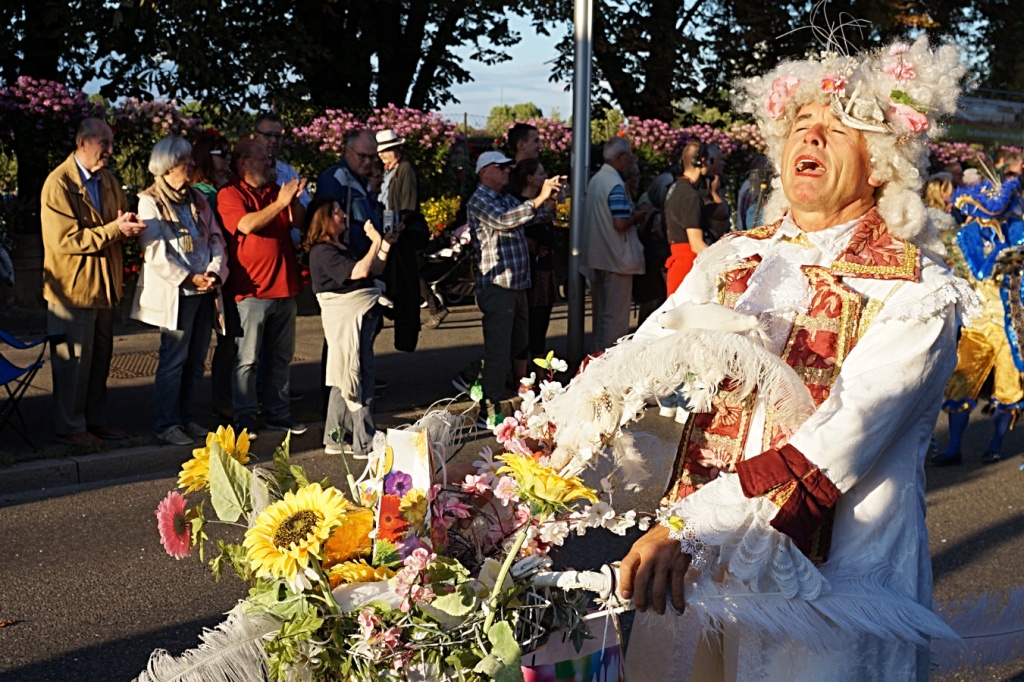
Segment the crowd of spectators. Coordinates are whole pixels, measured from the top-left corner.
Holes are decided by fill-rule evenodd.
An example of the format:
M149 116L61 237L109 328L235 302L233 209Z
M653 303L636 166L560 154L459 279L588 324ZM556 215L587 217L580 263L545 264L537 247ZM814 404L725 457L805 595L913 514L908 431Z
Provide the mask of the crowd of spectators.
M324 443L328 452L342 452L339 432L349 434L355 454L367 454L373 435L372 403L376 388L373 366L373 342L379 330L382 305L388 304L380 282L390 250L402 233L405 215L418 209L415 170L401 159L402 138L384 130L382 151L372 130L358 130L349 136L344 157L320 175L315 197L311 197L305 180L279 156L284 132L280 117L270 112L257 115L252 132L232 146L218 131L206 130L192 143L176 135L161 139L151 151L149 167L154 182L139 194L138 212L131 212L118 180L107 168L115 144L113 130L100 119L85 119L78 129L75 151L49 177L42 191L45 289L49 332L65 335L69 343L53 345L55 431L59 440L88 447L129 435L105 422L104 405L113 345L113 311L124 295L121 241L138 238L144 260L131 306L131 317L160 328L160 349L153 396L153 430L161 442L187 446L208 432L193 412L213 329L218 332L211 377L215 417L257 438L261 428L304 433L308 428L291 417L290 367L295 345L297 298L302 288L300 260L307 261L312 288L320 304L325 332L324 383L328 390ZM432 326L444 319L438 310Z

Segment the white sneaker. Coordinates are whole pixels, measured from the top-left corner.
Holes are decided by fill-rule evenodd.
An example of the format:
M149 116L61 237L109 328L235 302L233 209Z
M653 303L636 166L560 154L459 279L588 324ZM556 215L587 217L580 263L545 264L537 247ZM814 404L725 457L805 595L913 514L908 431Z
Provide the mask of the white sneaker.
M156 434L157 439L168 444L181 446L194 444L194 440L187 435L181 426L174 425L161 432Z
M330 445L325 445L324 450L325 454L330 455L340 455L343 451L341 447L334 445L328 444Z
M659 415L663 417L670 418L675 418L677 414L677 407L670 405L661 405L659 408Z
M677 409L674 418L677 423L685 425L690 415L689 411L681 407Z
M185 427L185 432L190 436L194 438L201 439L205 442L207 435L211 431L195 422L189 422Z

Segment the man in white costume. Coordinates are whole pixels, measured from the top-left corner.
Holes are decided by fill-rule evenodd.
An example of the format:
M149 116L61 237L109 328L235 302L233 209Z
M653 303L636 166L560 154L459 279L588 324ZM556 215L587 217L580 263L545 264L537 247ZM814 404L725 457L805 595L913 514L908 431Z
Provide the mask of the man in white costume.
M972 297L936 256L919 193L929 138L937 133L937 117L954 112L963 70L953 46L930 49L925 39L852 56L825 51L820 59L784 62L767 76L742 83L739 105L758 118L779 178L766 213L773 223L731 236L705 250L680 288L628 343L641 344L684 328L751 329L768 350L794 370L814 403L810 415L786 423L762 391L740 397L728 380L717 384L706 411L695 410L684 430L660 514L661 523L639 540L622 563L620 591L642 611L665 612L667 599L682 614L639 616L628 647L630 680L821 682L827 680L924 681L928 675L927 638L952 634L931 612L931 572L925 516L924 460L948 379L956 363L957 306L975 306Z

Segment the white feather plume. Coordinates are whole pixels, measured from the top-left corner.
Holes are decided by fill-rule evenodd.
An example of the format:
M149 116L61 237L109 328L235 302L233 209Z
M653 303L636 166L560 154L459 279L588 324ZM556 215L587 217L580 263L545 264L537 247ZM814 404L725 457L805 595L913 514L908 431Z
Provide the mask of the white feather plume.
M662 338L634 340L616 346L592 361L589 367L572 381L566 391L545 403L545 409L556 428L555 439L559 449L574 459L566 469L570 474L582 470L591 458L611 446L616 463L626 474L643 472L643 455L635 450L630 439L623 440L622 427L643 415L643 401L668 395L694 377L705 384L716 385L725 378L733 380L739 397L745 397L755 390L775 407L779 425L796 427L814 411L814 405L806 388L793 369L758 343L737 333L692 328L681 330ZM626 485L636 485L641 481L625 479Z
M687 607L695 611L704 628L714 628L729 623L739 624L769 638L780 640L791 637L814 651L825 651L842 645L841 637L845 634L866 635L926 645L929 639L947 639L958 642L957 634L933 612L915 601L875 581L861 577L830 578L828 589L814 599L789 598L780 593L765 593L739 590L727 582L689 583L686 597Z
M200 636L202 644L175 657L165 650L159 649L152 653L146 670L137 677L135 682L248 682L266 679L267 671L267 659L263 645L264 638L280 630L280 623L268 615L257 613L244 613L241 604L228 613L228 618L213 629L205 629Z
M934 642L932 646L933 661L938 665L939 672L943 674L966 668L979 670L985 666L1005 664L1024 656L1024 586L1012 590L1008 595L984 593L969 599L938 606L936 610L959 635L963 641L962 646L954 642Z

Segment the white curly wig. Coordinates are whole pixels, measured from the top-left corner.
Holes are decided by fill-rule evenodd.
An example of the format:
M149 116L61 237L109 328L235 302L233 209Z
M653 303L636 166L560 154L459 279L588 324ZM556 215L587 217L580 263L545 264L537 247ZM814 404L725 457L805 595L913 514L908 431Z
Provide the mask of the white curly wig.
M809 103L831 104L832 110L846 125L861 130L865 138L874 177L883 182L875 195L880 214L896 236L911 240L925 226L926 214L920 191L927 174L928 141L942 133L938 118L955 113L964 69L955 46L944 45L932 50L925 35L910 45L898 42L884 48L851 56L830 52L821 53L820 58L783 62L766 76L743 80L737 86L736 107L756 118L768 147L767 154L779 171L784 145L798 109ZM766 209L766 222L771 222L782 216L788 205L777 173Z

